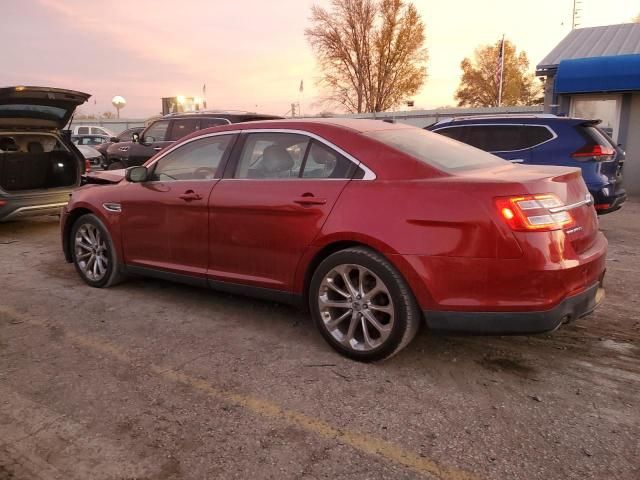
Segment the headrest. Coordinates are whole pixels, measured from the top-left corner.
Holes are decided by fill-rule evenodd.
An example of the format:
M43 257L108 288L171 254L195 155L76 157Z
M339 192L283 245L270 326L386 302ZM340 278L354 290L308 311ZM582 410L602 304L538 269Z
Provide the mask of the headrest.
M31 153L43 153L44 151L43 145L39 142L35 141L30 141L32 142L28 142L27 147L28 152Z
M1 137L0 140L0 150L7 151L18 151L18 146L16 143L15 139L11 137Z
M281 172L289 170L294 166L294 160L286 149L278 145L272 145L264 149L263 153L262 168L268 172Z

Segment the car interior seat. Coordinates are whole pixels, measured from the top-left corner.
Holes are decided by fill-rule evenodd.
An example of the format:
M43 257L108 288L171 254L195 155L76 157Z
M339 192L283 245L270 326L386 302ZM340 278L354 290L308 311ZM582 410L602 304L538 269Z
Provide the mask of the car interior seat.
M29 141L27 145L27 151L30 153L44 153L44 149L43 144L37 141Z
M293 167L295 162L290 154L286 149L279 145L272 145L265 148L263 152L263 157L259 167L260 175L266 178L275 177L280 177L282 173L289 171Z
M17 144L14 138L12 137L0 137L0 149L4 152L17 152L19 149Z

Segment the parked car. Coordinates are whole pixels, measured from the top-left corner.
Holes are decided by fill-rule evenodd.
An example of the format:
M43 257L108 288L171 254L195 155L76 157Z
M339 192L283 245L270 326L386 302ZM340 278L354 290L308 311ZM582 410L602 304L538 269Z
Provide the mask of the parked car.
M94 148L88 145L76 145L76 146L86 161L85 164L87 172L91 170L92 166L100 166L103 158L102 154Z
M0 221L8 220L30 215L57 213L67 202L71 190L80 184L81 176L85 170L85 159L67 136L60 133L77 107L84 103L91 95L75 91L44 87L0 87Z
M128 272L179 281L221 290L307 305L320 332L335 350L357 360L375 360L390 356L411 342L423 318L432 330L520 334L552 331L563 323L589 314L601 300L607 242L600 231L588 191L577 168L514 165L480 150L418 128L372 120L320 119L255 122L196 131L140 166L88 174L89 183L74 192L60 219L65 260L73 262L80 277L91 287L111 287Z
M72 142L76 145L85 145L95 147L107 143L111 142L114 137L112 137L101 135L93 135L89 134L87 135L72 135L71 138Z
M221 111L219 112L197 112L170 114L160 118L150 124L138 135L134 134L134 138L130 141L111 145L107 150L106 168L111 170L141 165L158 152L171 145L176 141L185 136L196 131L219 125L260 120L278 119L282 117L245 112L237 112Z
M105 127L101 126L91 125L75 125L71 130L71 135L100 135L105 136L110 138L116 136L110 130Z
M623 186L623 169L625 153L599 126L600 121L547 115L495 115L489 116L464 117L441 121L427 128L432 131L471 145L499 156L514 163L570 166L580 168L584 179L595 200L595 208L601 215L620 209L628 197Z
M123 131L116 137L110 138L109 142L103 143L95 147L102 155L101 166L103 169L107 169L109 164L107 160L108 156L108 150L112 145L130 141L133 139L133 135L141 133L144 129L144 127L133 127Z

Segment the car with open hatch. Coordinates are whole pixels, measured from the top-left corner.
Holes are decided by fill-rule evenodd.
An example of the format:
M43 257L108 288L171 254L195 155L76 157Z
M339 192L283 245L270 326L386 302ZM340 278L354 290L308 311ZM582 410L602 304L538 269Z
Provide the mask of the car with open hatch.
M57 214L67 202L71 190L79 185L86 167L83 155L62 131L78 106L85 102L91 96L85 93L57 88L26 86L0 88L0 222L34 215Z
M88 173L88 184L74 191L60 221L65 260L73 263L81 279L92 287L110 287L130 274L162 278L225 291L298 304L309 309L319 331L332 347L350 358L365 361L387 358L408 344L423 322L432 330L494 334L523 334L549 332L564 323L590 314L602 299L607 241L598 228L598 219L579 168L516 165L470 146L415 127L369 120L341 119L267 121L236 124L196 131L136 168Z

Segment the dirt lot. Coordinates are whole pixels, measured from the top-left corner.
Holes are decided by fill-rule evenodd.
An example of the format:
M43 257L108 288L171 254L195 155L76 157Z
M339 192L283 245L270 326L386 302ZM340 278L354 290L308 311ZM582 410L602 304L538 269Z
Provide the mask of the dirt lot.
M453 479L640 479L640 203L630 203L620 212L602 218L601 225L610 241L606 303L593 315L550 335L531 337L443 337L422 332L406 350L386 363L366 365L343 359L333 352L314 330L307 315L287 307L160 281L137 279L108 290L94 290L84 285L60 252L56 218L0 225L0 479L143 479L288 478L393 479L424 478Z

